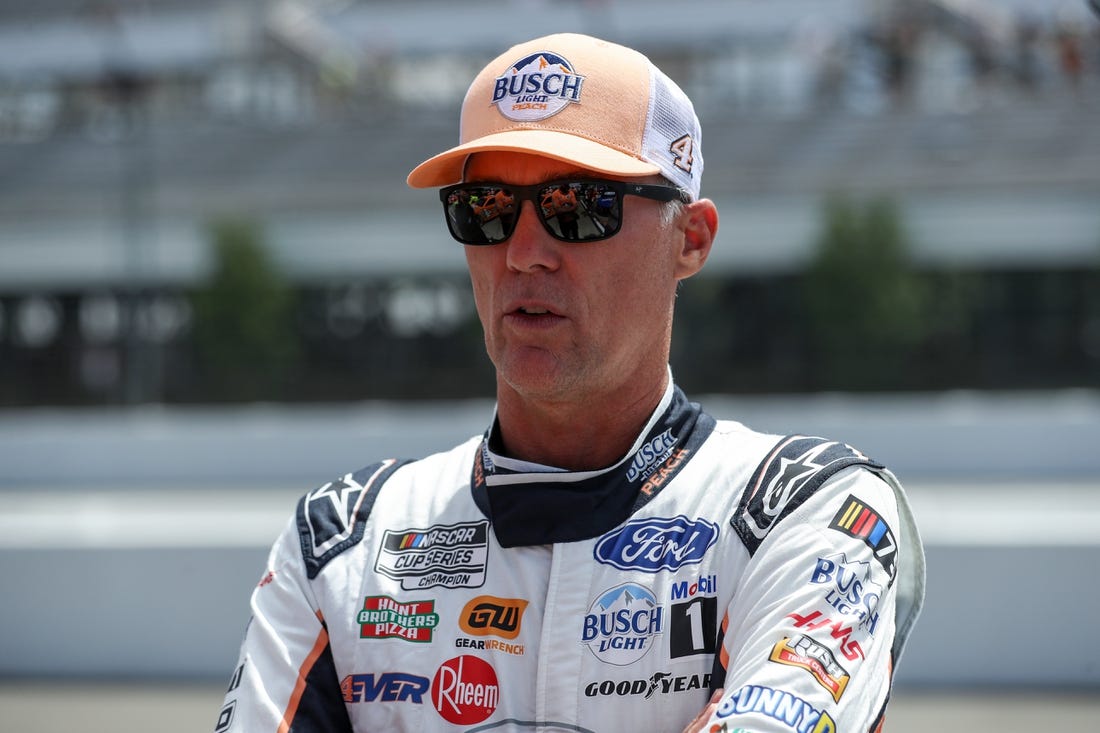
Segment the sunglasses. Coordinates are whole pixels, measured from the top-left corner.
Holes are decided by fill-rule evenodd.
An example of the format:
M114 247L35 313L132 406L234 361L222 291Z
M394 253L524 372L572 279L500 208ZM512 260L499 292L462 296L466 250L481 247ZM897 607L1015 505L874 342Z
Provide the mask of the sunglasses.
M523 200L532 201L539 219L547 232L558 240L574 243L600 241L613 236L621 229L624 195L632 195L663 202L677 199L685 203L690 202L690 193L673 186L605 180L567 179L526 186L518 186L489 182L460 183L439 190L449 231L454 239L465 245L491 245L503 242L513 234Z

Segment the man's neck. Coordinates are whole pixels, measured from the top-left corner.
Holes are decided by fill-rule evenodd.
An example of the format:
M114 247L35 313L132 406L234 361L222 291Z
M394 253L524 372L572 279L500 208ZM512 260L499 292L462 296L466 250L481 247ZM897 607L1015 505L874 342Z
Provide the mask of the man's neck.
M663 397L668 383L667 370L657 379L651 380L641 388L636 384L624 384L617 390L594 399L586 397L563 400L528 399L503 384L498 384L497 414L504 451L509 457L575 471L602 469L613 464L625 455Z

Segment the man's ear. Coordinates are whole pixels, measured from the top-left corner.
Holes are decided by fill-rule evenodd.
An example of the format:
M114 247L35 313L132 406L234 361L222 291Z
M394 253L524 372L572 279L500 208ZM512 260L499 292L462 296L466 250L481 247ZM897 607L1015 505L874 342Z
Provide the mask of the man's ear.
M685 204L680 220L683 233L683 238L678 256L676 275L676 279L685 279L697 273L703 267L713 245L718 229L718 215L716 206L708 198Z

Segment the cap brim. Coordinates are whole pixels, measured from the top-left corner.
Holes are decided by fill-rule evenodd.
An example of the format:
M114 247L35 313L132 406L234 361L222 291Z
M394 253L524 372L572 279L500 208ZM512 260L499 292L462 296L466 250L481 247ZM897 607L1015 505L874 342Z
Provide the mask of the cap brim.
M591 140L555 130L533 129L517 129L486 135L453 148L426 160L411 171L407 179L408 186L415 188L440 187L462 181L465 158L476 152L501 151L532 154L574 164L581 168L605 174L631 177L657 174L661 172L659 167L630 155Z

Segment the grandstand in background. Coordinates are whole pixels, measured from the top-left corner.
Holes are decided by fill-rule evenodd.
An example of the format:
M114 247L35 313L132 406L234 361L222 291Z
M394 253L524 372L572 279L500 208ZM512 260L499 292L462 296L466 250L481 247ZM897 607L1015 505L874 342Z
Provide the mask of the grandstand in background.
M1100 27L1083 0L781 0L703 0L693 3L691 24L667 23L657 2L520 0L464 3L268 0L12 0L0 8L0 377L0 404L202 400L197 388L176 385L170 364L185 361L194 316L190 295L213 270L210 224L225 217L248 218L263 231L264 243L305 304L299 316L310 353L338 352L366 339L414 361L426 346L411 341L465 334L474 316L463 281L463 258L433 215L434 196L402 184L412 165L456 139L456 109L468 81L489 56L533 33L575 29L637 46L670 72L696 101L705 133L704 194L716 200L723 217L720 238L706 277L729 285L728 302L788 287L814 258L824 196L838 191L858 199L886 195L898 204L913 268L976 277L994 293L971 332L992 333L986 361L999 361L1002 351L1041 349L1053 321L1069 324L1050 349L1065 353L1051 365L1019 365L1038 374L1020 384L1002 375L960 377L966 387L1097 386L1086 375L1100 373L1100 301L1089 296L1100 274ZM813 389L805 381L763 383L749 375L747 390ZM779 307L764 314L783 330L788 313ZM954 386L948 376L920 387ZM304 398L340 398L341 389ZM393 384L387 393L414 396Z

